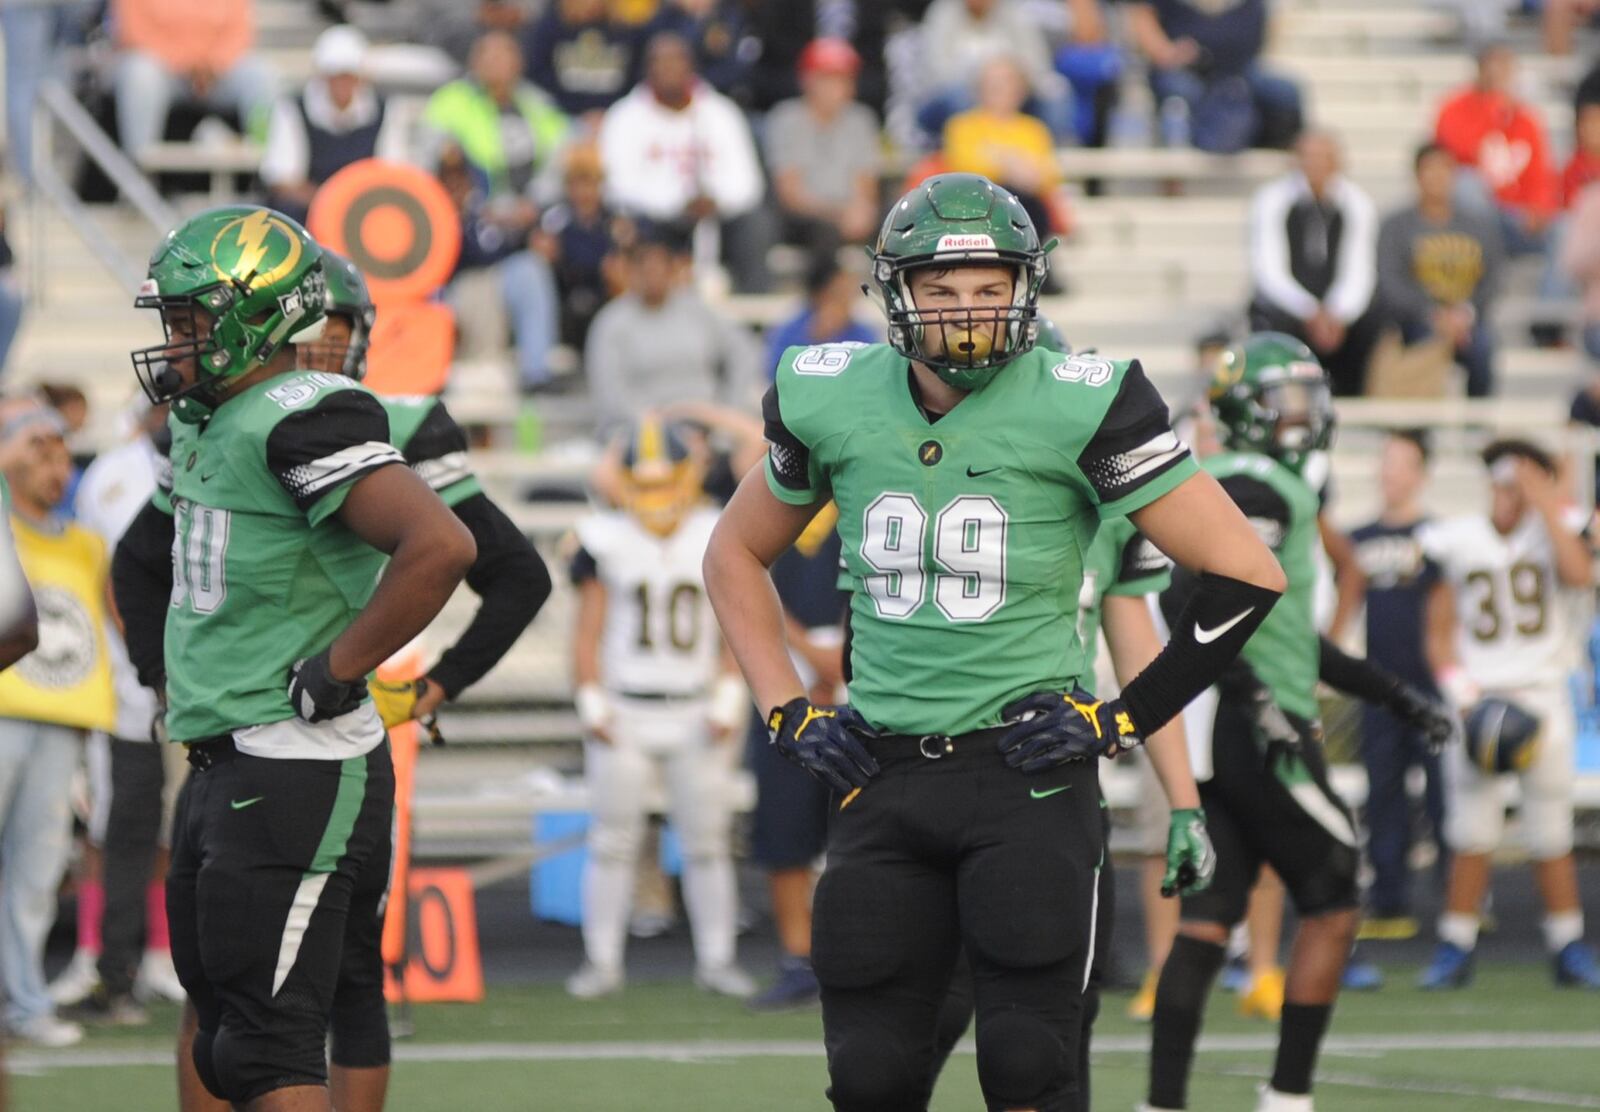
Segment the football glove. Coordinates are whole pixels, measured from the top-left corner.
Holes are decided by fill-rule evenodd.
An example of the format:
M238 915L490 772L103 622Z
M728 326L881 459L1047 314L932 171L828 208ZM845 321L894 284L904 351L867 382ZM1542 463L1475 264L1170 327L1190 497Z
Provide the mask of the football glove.
M1002 708L1002 722L1010 727L998 743L1007 765L1026 773L1034 773L1069 762L1113 755L1141 744L1144 740L1121 701L1103 702L1078 686L1069 692L1035 692Z
M1416 688L1402 681L1396 681L1395 687L1384 705L1394 716L1421 736L1430 755L1439 755L1456 731L1453 719L1445 707Z
M802 696L769 711L767 723L771 742L782 755L840 794L848 794L852 789L864 787L881 768L862 744L862 739L876 736L863 718L849 706L817 706Z
M360 706L366 685L360 681L339 681L332 676L328 648L314 656L297 661L290 669L287 687L288 699L295 713L305 721L313 723L326 721L354 711Z
M1216 855L1208 833L1204 811L1198 808L1174 809L1171 813L1166 853L1166 871L1162 878L1160 891L1164 897L1187 896L1203 891L1210 885L1216 868Z
M1537 754L1540 720L1513 701L1493 696L1480 699L1466 714L1464 721L1464 740L1467 757L1484 772L1491 774L1526 770Z
M432 713L417 719L415 706L430 688L430 682L425 676L410 681L386 681L375 678L368 681L368 689L378 713L386 729L393 728L415 719L428 734L431 742L437 745L444 744L444 739L438 725L437 715Z

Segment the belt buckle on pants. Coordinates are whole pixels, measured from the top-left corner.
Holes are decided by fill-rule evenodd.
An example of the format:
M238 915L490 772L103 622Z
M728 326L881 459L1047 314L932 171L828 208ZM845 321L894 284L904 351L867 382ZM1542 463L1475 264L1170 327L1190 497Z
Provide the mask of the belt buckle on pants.
M931 760L937 760L953 752L953 741L948 735L940 734L928 734L919 738L918 745L919 751L924 758Z

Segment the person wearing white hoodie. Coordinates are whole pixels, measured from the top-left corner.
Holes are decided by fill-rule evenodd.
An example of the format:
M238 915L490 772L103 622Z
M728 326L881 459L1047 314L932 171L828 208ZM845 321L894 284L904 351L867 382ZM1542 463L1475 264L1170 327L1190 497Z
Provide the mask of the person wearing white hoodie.
M765 182L749 126L737 105L697 77L689 45L677 34L661 33L652 38L647 49L644 81L606 111L598 138L611 202L632 215L661 223L715 221L721 230L722 254L736 290L759 293L769 285L765 256L770 237L764 210Z

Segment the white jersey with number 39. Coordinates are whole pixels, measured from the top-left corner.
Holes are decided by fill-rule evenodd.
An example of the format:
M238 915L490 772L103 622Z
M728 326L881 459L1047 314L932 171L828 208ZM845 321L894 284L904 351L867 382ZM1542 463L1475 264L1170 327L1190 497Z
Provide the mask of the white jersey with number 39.
M1578 616L1582 608L1579 594L1560 585L1551 537L1541 517L1530 510L1508 536L1500 534L1485 515L1428 522L1418 532L1419 542L1454 592L1457 623L1456 641L1460 663L1475 683L1491 691L1562 684L1578 662Z
M581 546L595 561L597 575L606 592L606 611L601 643L601 683L609 691L689 696L707 692L718 671L718 630L703 587L701 564L718 513L709 507L692 509L672 535L663 538L645 529L632 515L616 511L598 514L579 523L576 530Z

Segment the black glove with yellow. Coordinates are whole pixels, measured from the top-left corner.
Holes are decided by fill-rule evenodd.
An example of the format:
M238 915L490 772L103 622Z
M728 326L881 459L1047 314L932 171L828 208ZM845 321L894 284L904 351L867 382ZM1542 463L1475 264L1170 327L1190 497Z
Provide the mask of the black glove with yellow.
M1033 774L1069 762L1119 754L1138 745L1144 740L1121 700L1103 701L1077 686L1070 692L1035 692L1002 708L1002 722L1010 726L998 745L1008 766Z
M445 743L435 712L418 717L416 713L417 703L430 691L431 683L427 676L407 681L389 681L373 678L368 681L368 689L385 728L390 729L415 719L428 734L432 744L441 745Z
M864 747L861 740L875 736L873 730L858 713L848 706L817 706L804 697L798 697L768 712L767 723L771 742L782 755L840 794L862 787L880 770L878 763Z

